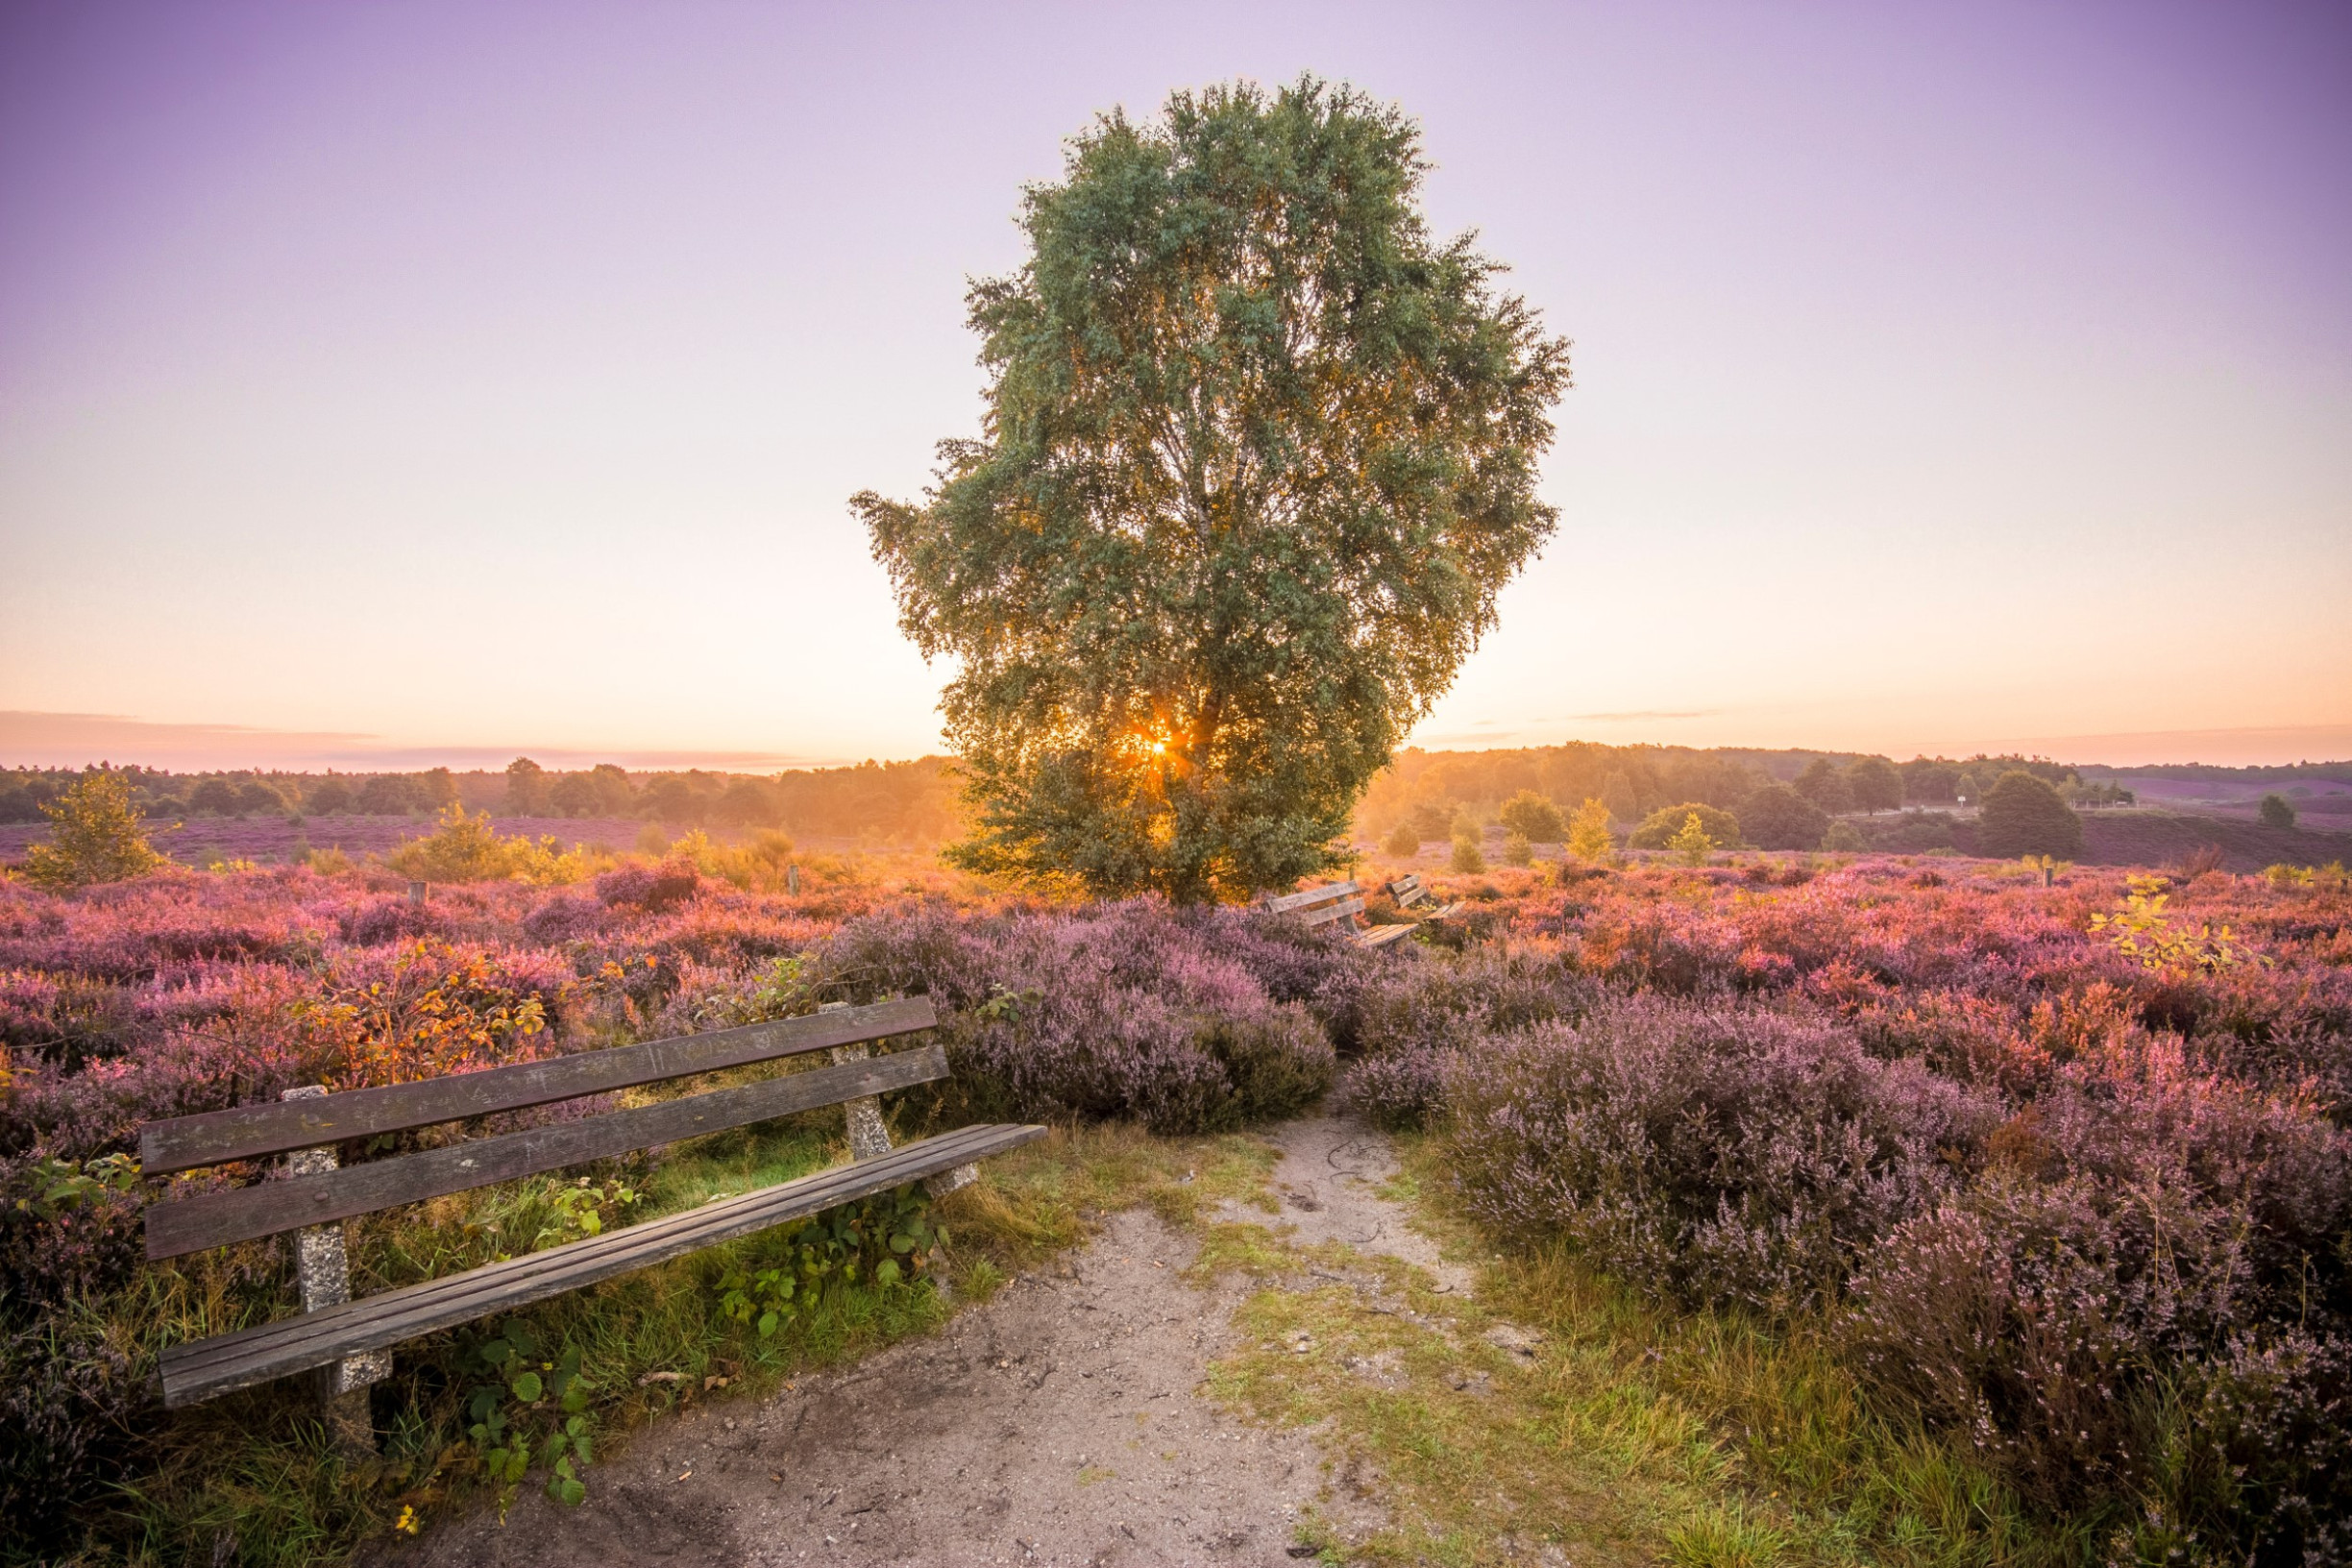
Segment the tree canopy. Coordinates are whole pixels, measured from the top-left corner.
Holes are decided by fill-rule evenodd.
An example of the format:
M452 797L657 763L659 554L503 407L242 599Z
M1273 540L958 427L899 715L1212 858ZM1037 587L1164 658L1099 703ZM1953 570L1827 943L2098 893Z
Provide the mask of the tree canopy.
M1785 785L1772 784L1756 791L1738 806L1736 816L1748 840L1761 848L1811 850L1819 846L1828 824L1828 815Z
M2075 858L2083 852L2084 840L2080 820L2050 784L2020 770L2004 772L1984 795L1977 821L1977 849L1982 854L1994 857L2043 855Z
M1553 531L1556 514L1535 497L1536 460L1553 436L1548 409L1569 383L1567 346L1494 282L1502 267L1462 239L1433 240L1418 208L1424 163L1417 127L1393 106L1307 78L1270 96L1248 85L1175 94L1148 124L1113 112L1069 143L1065 179L1024 192L1029 259L1016 274L976 282L967 302L991 379L982 438L943 443L939 478L919 505L862 492L851 501L894 585L904 629L926 655L957 661L942 710L967 776L973 833L953 852L964 865L1115 894L1155 890L1183 900L1242 895L1340 864L1351 805L1492 624L1496 593Z

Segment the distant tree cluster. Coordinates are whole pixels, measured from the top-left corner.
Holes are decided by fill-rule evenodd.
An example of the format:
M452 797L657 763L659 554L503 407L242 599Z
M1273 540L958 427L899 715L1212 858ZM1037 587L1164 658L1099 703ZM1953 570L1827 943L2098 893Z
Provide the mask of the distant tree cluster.
M1829 814L1786 785L1770 784L1755 792L1740 804L1737 815L1749 843L1765 849L1812 849L1819 846L1829 822Z

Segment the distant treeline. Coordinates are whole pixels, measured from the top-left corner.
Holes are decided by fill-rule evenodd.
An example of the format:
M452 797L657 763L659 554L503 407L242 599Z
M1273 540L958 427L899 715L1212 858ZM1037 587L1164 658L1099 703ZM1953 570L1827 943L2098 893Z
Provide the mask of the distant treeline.
M2284 783L2324 781L2352 784L2352 761L2305 762L2290 765L2232 767L2193 763L2129 767L2083 764L2078 771L2087 780L2132 776L2203 782Z
M637 818L671 825L779 828L804 837L918 845L936 844L958 831L957 787L945 758L752 774L705 771L630 772L610 763L580 771L551 771L521 757L502 772L429 771L376 773L257 772L182 773L134 767L111 770L129 782L143 812L151 818L348 815L425 817L456 803L507 818ZM37 821L42 807L79 775L76 771L18 769L0 772L0 821Z
M1476 751L1405 751L1376 779L1358 809L1359 830L1366 836L1381 837L1401 821L1448 820L1465 814L1488 823L1497 821L1504 802L1528 790L1570 811L1586 799L1601 798L1619 821L1636 821L1668 805L1694 801L1730 811L1769 784L1788 783L1833 813L1842 809L1877 810L1906 804L1937 805L1972 797L2009 771L2023 771L2057 786L2077 804L2130 803L2130 792L2084 783L2079 769L2044 758L1981 754L1966 759L1918 757L1900 764L1860 753L1609 745L1576 742L1551 747ZM1891 770L1900 786L1841 802L1827 778L1885 777L1867 762Z

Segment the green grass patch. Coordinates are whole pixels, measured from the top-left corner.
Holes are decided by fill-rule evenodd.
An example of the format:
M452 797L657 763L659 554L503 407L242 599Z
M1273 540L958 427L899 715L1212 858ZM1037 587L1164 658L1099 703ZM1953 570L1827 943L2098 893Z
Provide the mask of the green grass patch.
M1313 1427L1334 1455L1335 1482L1386 1503L1394 1525L1343 1553L1335 1538L1301 1538L1330 1557L1384 1563L1496 1564L1549 1560L1728 1568L1866 1562L1934 1568L2058 1568L2096 1559L2086 1531L2039 1524L1964 1449L1872 1413L1850 1376L1804 1331L1780 1335L1739 1315L1667 1312L1561 1254L1497 1258L1433 1196L1445 1189L1429 1145L1405 1139L1403 1170L1384 1194L1415 1204L1415 1220L1456 1258L1482 1265L1477 1299L1436 1292L1418 1269L1334 1246L1299 1250L1262 1225L1213 1226L1199 1269L1239 1269L1266 1282L1237 1311L1237 1348L1212 1368L1214 1395L1266 1423Z
M687 1404L763 1394L796 1378L939 1327L960 1303L986 1299L1012 1274L1086 1238L1102 1214L1143 1202L1177 1223L1226 1198L1248 1202L1262 1192L1272 1154L1249 1138L1160 1139L1128 1127L1066 1130L983 1164L981 1180L936 1206L950 1238L933 1278L888 1287L832 1278L770 1336L720 1311L721 1281L731 1268L772 1266L777 1235L745 1238L530 1308L507 1318L394 1347L394 1376L373 1391L381 1456L356 1461L335 1450L304 1380L288 1379L166 1415L107 1511L92 1520L78 1562L157 1565L235 1560L252 1568L340 1561L368 1536L429 1524L550 1479L535 1447L568 1419L550 1393L535 1407L502 1398L502 1410L534 1444L534 1462L518 1483L494 1476L471 1429L471 1396L492 1380L477 1351L494 1329L519 1323L549 1359L576 1350L592 1451L602 1454L635 1429ZM456 1271L583 1234L581 1213L594 1210L598 1226L626 1225L809 1173L845 1158L839 1113L811 1115L675 1145L660 1162L618 1162L366 1217L347 1229L358 1294ZM157 1347L293 1313L298 1299L283 1243L255 1243L180 1259L178 1267L142 1270L138 1287L95 1309L109 1342L147 1365ZM578 1472L592 1491L599 1480L592 1464Z

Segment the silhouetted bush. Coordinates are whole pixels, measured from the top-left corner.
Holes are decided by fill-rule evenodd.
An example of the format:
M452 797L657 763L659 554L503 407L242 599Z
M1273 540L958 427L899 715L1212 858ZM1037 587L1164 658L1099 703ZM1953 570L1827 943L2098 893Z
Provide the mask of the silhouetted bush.
M1522 790L1504 802L1498 817L1505 827L1531 842L1560 843L1566 836L1566 821L1558 807L1550 799L1532 791Z
M631 863L597 876L594 885L598 898L608 907L625 907L648 911L671 909L693 897L700 887L699 873L690 861L670 861L655 867Z
M329 777L308 790L303 801L303 807L306 813L316 816L345 813L354 809L354 794L340 778Z
M1825 757L1815 757L1799 775L1793 786L1797 794L1825 813L1833 815L1854 808L1855 804L1851 789L1845 775Z
M358 791L355 802L355 812L368 815L404 815L417 808L420 802L416 789L409 777L400 774L380 774L367 780Z
M2268 793L2263 796L2258 809L2258 821L2265 826L2276 828L2292 828L2296 822L2296 813L2291 802L2282 794Z
M1741 802L1735 814L1748 842L1764 849L1817 849L1829 822L1827 814L1785 786L1776 784L1760 789Z
M1976 825L1976 847L1980 854L1999 858L2044 854L2071 859L2081 856L2084 842L2080 820L2050 784L2020 770L2004 773L1984 796Z
M1902 775L1887 758L1872 756L1858 759L1848 768L1844 775L1849 788L1853 809L1869 812L1898 809L1905 798L1905 784Z

